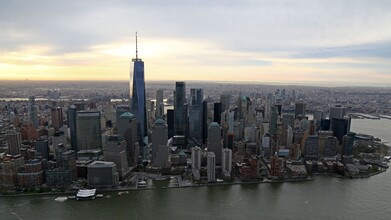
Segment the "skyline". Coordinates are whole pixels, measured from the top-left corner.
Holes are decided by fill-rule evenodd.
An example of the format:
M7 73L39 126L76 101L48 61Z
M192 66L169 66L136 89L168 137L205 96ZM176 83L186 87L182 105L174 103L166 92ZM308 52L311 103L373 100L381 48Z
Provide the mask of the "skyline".
M139 54L147 64L145 71L145 81L165 80L170 81L210 81L297 84L331 84L349 86L386 86L391 84L391 30L386 28L390 25L391 15L387 12L391 7L391 3L386 1L367 2L363 1L352 2L326 1L303 1L293 4L287 1L277 3L269 1L219 1L211 3L207 1L185 3L178 1L144 3L135 1L94 2L86 1L76 3L41 1L36 2L14 1L3 1L0 10L0 27L3 33L0 43L0 80L109 80L122 81L129 80L129 73L132 67L131 60L135 52L134 31L139 33Z

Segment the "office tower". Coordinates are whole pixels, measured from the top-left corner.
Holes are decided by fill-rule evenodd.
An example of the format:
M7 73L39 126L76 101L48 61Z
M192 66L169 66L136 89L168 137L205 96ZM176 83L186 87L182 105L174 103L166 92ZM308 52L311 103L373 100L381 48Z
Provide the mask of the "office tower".
M69 186L73 181L77 180L77 175L76 156L74 151L72 150L69 150L60 152L59 153L56 160L57 162L57 166L53 168L52 169L48 168L45 173L46 179L46 184L50 186Z
M175 133L174 132L174 120L175 114L174 110L170 109L167 110L167 115L166 119L168 128L168 138L172 138L173 137Z
M200 170L201 168L201 155L202 151L200 147L196 146L192 148L192 154L191 152L192 160L192 169L195 169Z
M330 130L330 119L321 119L320 124L320 130Z
M117 171L116 163L104 161L95 161L87 165L87 175L88 185L91 187L114 187L118 186L119 182L119 174Z
M305 141L304 153L305 159L314 159L314 160L318 159L319 140L319 136L315 135L310 135L312 136L308 136Z
M82 150L102 149L101 116L100 111L78 111L76 115L76 122L77 140L78 142L77 147L77 151Z
M271 153L271 138L270 133L269 135L268 133L264 135L262 139L262 149L263 155L261 155L265 158L269 158Z
M277 107L275 106L271 106L271 115L270 120L269 133L272 135L276 135L278 131L277 128L277 124L278 116Z
M163 95L163 91L162 89L158 89L156 92L156 113L155 117L158 118L162 118L164 115L164 108Z
M343 150L342 152L343 156L350 156L352 155L352 151L354 143L354 138L355 140L356 133L350 132L346 135L344 135L343 140Z
M223 151L223 156L222 169L224 176L229 177L231 176L232 166L232 150L227 148L224 148Z
M168 129L166 124L165 121L159 118L154 123L152 129L151 137L152 139L152 166L157 167L166 167L168 160L169 155L168 154L169 151L167 143L168 139Z
M51 111L51 115L52 125L55 131L59 131L59 130L63 125L63 113L61 108L57 107L58 108L52 108Z
M38 128L39 126L39 122L37 112L37 107L35 103L35 98L36 97L32 96L30 98L29 96L28 109L28 116L29 122L35 127L33 128Z
M333 157L337 155L337 153L338 141L336 137L330 136L326 138L324 148L324 157Z
M49 145L48 140L43 139L39 139L35 141L34 146L35 144L35 149L44 159L49 160L49 154L50 150L49 149Z
M186 131L185 129L186 127L186 120L187 112L185 112L186 94L186 87L185 82L176 82L176 86L174 94L174 135L185 135Z
M76 128L77 130L76 121L77 111L81 111L84 110L84 104L74 104L69 107L68 108L67 119L68 117L68 125L70 133L70 142L72 150L76 151L77 153L77 133Z
M280 95L276 95L275 98L275 102L274 106L278 107L277 108L278 114L280 117L282 113L282 99Z
M209 127L208 132L208 144L207 146L208 152L214 152L216 163L216 165L221 165L222 157L222 150L223 146L221 138L221 128L219 124L215 122L212 122Z
M203 131L202 138L202 144L206 144L206 141L208 137L208 105L207 101L203 101L202 104L202 133Z
M220 107L222 107L221 111L223 112L227 110L229 110L230 106L230 95L226 94L224 94L220 96L220 101L222 106Z
M314 111L313 115L313 119L319 122L321 121L322 118L323 120L323 112L318 110Z
M189 141L193 146L197 145L198 146L202 145L202 141L203 129L202 125L203 115L202 111L203 91L202 89L192 89L190 90L190 94L189 125Z
M215 103L214 104L214 120L212 121L219 123L217 124L221 124L221 116L222 108L222 104L221 102L217 102Z
M7 133L5 137L6 139L6 143L8 147L8 149L7 153L11 155L16 155L20 154L20 150L22 142L21 133L16 131L12 131L8 133Z
M333 136L333 132L328 130L320 130L318 131L319 141L319 156L324 156L326 144L328 137L332 137Z
M289 125L292 129L294 126L295 116L294 114L290 114L284 113L286 114L282 114L282 121L285 128L287 128Z
M331 120L331 130L333 131L333 135L338 138L339 144L342 144L343 140L343 136L349 133L350 129L350 119L340 119L334 118L332 119Z
M137 131L138 131L137 126L137 121L134 115L133 114L129 112L125 112L120 116L118 124L118 134L122 136L125 140L127 145L126 149L128 165L130 166L134 166L137 164L139 157L140 147L139 145Z
M122 114L126 112L130 112L130 106L126 105L117 105L115 108L115 110L116 114L115 112L116 118L115 117L116 121L117 126L118 125L119 119ZM118 126L117 127L118 129Z
M215 152L208 152L207 155L207 178L208 182L215 182L216 180L215 169L216 171L216 157L214 153Z
M130 91L132 91L131 97L131 111L136 118L137 122L137 127L138 131L137 133L138 137L138 141L142 150L141 154L143 159L146 159L147 149L146 147L148 143L146 143L145 138L147 135L147 124L146 101L145 87L144 70L144 63L142 59L138 58L137 37L137 32L136 35L136 58L131 59L134 63L133 70L133 85Z
M264 104L264 119L265 121L269 121L270 119L270 117L271 105L269 100L266 100Z
M305 116L306 112L306 103L302 102L296 102L295 105L295 118L296 118L301 115L301 116Z
M110 135L106 140L106 145L104 153L104 160L114 162L116 165L119 176L121 178L125 177L128 173L129 172L129 168L127 160L127 151L126 153L127 144L123 137L119 135Z
M342 105L335 105L334 107L330 107L329 119L331 120L335 118L336 119L343 119L346 113L346 108L341 106Z
M286 146L289 148L293 143L293 131L292 127L288 125L288 128L286 129L287 133L287 141Z

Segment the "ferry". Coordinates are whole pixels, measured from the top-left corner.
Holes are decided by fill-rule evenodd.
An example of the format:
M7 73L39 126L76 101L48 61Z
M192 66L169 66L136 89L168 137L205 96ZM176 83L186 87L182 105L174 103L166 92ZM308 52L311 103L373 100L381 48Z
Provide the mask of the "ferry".
M91 200L95 199L97 195L96 193L96 189L81 189L77 192L76 196L76 200Z

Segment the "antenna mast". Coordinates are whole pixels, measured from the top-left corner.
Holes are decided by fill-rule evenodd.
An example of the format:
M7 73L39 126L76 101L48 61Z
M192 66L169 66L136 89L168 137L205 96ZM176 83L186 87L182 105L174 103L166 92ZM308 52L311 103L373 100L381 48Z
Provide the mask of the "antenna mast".
M137 31L136 33L136 60L138 60L138 51L137 38Z

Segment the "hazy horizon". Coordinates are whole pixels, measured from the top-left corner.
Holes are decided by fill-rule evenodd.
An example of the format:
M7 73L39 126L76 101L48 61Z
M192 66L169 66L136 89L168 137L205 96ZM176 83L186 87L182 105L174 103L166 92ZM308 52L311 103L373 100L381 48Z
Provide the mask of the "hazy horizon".
M391 26L391 2L387 1L306 1L295 2L285 1L238 1L232 0L211 2L207 1L187 2L173 0L164 2L156 1L147 2L114 0L109 2L84 1L78 2L40 0L36 1L3 0L0 9L0 27L2 34L0 41L0 80L66 80L125 81L129 80L132 65L131 60L135 55L135 32L138 31L139 40L139 56L145 63L145 73L146 81L156 80L175 81L219 81L241 83L285 84L343 86L391 86L391 29L385 27Z

